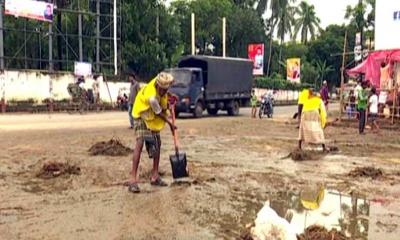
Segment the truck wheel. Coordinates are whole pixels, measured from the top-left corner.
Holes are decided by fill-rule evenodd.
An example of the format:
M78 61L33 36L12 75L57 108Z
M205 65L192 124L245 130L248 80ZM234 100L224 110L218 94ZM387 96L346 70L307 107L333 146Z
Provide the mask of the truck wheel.
M212 109L208 108L207 111L209 115L213 115L213 116L217 115L218 111L218 109L216 108Z
M195 118L201 118L203 113L203 107L201 102L197 102L196 106L193 113Z
M235 100L230 108L229 107L227 111L229 116L235 116L239 114L239 109L240 107L238 102L236 101Z

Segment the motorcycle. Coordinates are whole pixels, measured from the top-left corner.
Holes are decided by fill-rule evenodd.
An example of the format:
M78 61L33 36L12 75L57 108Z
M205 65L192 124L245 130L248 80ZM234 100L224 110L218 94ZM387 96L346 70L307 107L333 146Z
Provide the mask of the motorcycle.
M272 96L268 95L266 96L264 96L261 101L261 105L259 111L259 117L260 119L264 117L265 115L269 118L272 118L273 116L273 105L274 99Z

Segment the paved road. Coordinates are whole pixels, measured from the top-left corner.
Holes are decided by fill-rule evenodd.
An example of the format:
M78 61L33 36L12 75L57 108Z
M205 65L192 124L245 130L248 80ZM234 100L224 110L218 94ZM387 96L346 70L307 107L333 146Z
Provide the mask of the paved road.
M116 112L89 113L84 115L76 114L57 113L53 114L29 114L25 113L0 115L0 130L7 130L11 131L20 130L35 130L42 129L40 130L61 129L76 129L95 128L127 126L128 128L128 117L127 112L121 112ZM279 106L274 108L274 118L290 118L297 110L297 106ZM250 116L251 112L251 108L240 108L240 115L243 117ZM188 118L192 120L192 115L188 114L183 116L183 120ZM225 112L220 112L219 117L224 118ZM337 104L331 107L333 109L339 109ZM205 116L204 121L208 118Z

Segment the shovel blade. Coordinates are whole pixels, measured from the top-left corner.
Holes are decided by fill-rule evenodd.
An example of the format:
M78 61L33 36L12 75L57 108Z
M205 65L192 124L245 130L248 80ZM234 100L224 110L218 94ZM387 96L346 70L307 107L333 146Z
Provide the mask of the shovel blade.
M182 178L184 177L188 177L189 175L187 169L187 160L186 155L185 153L182 153L178 154L170 155L170 159L172 170L172 174L174 179Z

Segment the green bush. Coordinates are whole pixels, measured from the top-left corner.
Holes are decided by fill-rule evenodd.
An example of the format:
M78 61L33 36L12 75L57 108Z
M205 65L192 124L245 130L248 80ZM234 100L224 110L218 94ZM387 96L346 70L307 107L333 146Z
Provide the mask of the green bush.
M256 77L255 80L255 87L258 88L263 88L281 90L300 90L308 86L307 84L299 84L291 82L290 81L279 78L263 77Z

